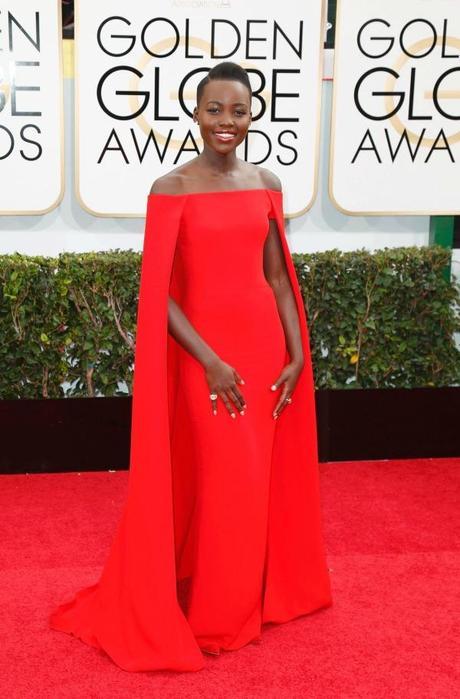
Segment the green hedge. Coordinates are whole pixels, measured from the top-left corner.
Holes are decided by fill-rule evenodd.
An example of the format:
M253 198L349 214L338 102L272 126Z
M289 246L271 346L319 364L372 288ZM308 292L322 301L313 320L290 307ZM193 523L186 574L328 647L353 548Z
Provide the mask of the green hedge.
M460 290L455 280L447 281L445 271L451 260L451 251L439 246L425 247L387 248L372 254L364 250L346 253L336 250L310 255L293 255L308 313L316 388L406 388L455 385L460 384L460 354L453 335L460 332Z
M460 332L459 288L446 280L444 272L450 261L450 252L438 246L386 249L373 253L362 250L346 253L335 250L313 254L292 254L304 298L309 321L316 388L376 388L458 385L460 374L460 352L455 345L454 334ZM141 253L117 250L106 252L77 254L65 253L56 258L31 257L18 254L0 256L0 366L0 399L125 395L132 387L137 299L140 277Z

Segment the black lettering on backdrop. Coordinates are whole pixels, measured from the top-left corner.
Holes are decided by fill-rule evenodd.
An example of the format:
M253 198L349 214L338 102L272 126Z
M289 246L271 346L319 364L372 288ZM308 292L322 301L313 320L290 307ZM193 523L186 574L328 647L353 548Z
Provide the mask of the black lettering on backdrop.
M122 155L124 159L126 164L129 164L129 160L124 150L121 142L117 134L115 129L112 129L106 142L104 146L100 156L97 162L99 165L107 152L118 152ZM116 145L111 145L113 139Z
M191 54L190 51L189 40L190 34L189 27L190 19L186 18L185 22L186 30L185 54L186 59L187 58L204 58L204 56L203 55Z
M177 77L177 102L171 102L165 95L163 80L170 80L162 61L181 51L186 60L200 61L205 58L194 41L196 36L210 44L209 53L212 58L221 60L230 59L239 51L239 60L264 60L269 53L275 61L282 50L284 64L286 52L291 54L294 62L292 68L275 68L270 71L253 67L247 69L253 90L253 122L260 120L269 109L271 121L280 124L300 121L296 104L301 91L291 91L292 76L301 75L297 65L303 56L304 28L302 19L288 28L280 22L250 18L238 25L229 19L210 18L204 34L202 23L197 30L192 17L177 22L165 17L151 17L135 31L129 18L115 15L105 18L97 27L97 44L102 52L114 60L113 65L105 70L97 82L96 94L99 107L109 118L119 122L134 120L143 115L147 122L163 123L180 121L182 115L192 116L185 97L191 83L195 84L209 71L210 66L200 65ZM126 132L118 132L115 125L108 134L98 159L98 164L109 156L127 164L156 159L163 164L175 141L174 164L187 152L200 153L192 132L178 135L173 127L160 135L153 129L140 135L139 129L129 128L129 138ZM278 150L276 156L282 165L290 165L298 159L296 136L292 130L280 131L272 142L271 135L253 129L247 139L257 140L260 162L265 162L276 146ZM145 73L136 60L129 60L129 56L139 44L155 61L149 62ZM270 106L264 93L267 89L270 95ZM122 57L123 63L116 63ZM133 111L133 97L136 105Z
M36 153L34 154L27 155L25 151L21 149L20 152L22 157L27 160L32 161L38 160L41 156L43 150L40 143L27 137L26 130L32 130L38 133L42 133L40 129L36 124L26 124L21 128L20 135L24 143L30 144L36 147Z
M276 69L273 71L272 84L271 120L273 122L281 121L292 122L299 122L299 117L280 117L276 116L277 102L278 99L284 97L300 97L300 93L286 93L278 92L278 76L285 74L300 74L300 69Z
M128 45L117 52L109 49L103 40L102 35L103 30L108 23L114 20L122 22L131 27L130 21L126 18L119 16L112 16L105 19L98 28L97 34L96 36L97 42L101 50L106 54L113 57L121 57L127 55L134 47L136 40L135 35L111 34L109 38L116 39L128 39Z
M404 54L411 58L417 59L421 59L431 54L437 43L437 31L433 24L429 21L424 19L414 19L406 24L401 31L399 38L400 46ZM406 30L416 24L423 24L429 27L432 33L432 43L424 53L415 54L410 52L406 45Z
M381 53L375 53L373 54L366 51L363 45L363 39L362 35L365 29L374 24L382 24L389 28L391 26L390 23L382 19L372 19L363 24L358 33L357 38L358 47L362 54L369 58L373 58L376 59L385 57L392 49L394 45L394 38L379 36L371 36L370 41L384 42L386 44Z
M267 36L259 37L251 36L252 29L251 25L256 24L268 24L267 20L246 20L246 45L245 49L246 55L248 59L256 60L261 59L266 59L266 55L254 55L250 53L251 49L250 42L267 42Z
M460 54L447 54L446 52L447 48L448 24L448 20L444 19L443 25L442 48L442 58L452 58L456 59L460 58Z
M299 29L298 41L297 48L287 34L278 23L276 20L274 23L273 46L273 55L272 57L275 61L277 57L278 39L278 35L281 35L289 46L290 46L294 54L301 60L303 53L303 20L301 20L298 25Z
M32 111L28 110L24 111L19 110L17 106L17 92L39 92L41 88L37 85L31 86L17 85L16 78L16 70L12 81L11 98L11 112L12 116L42 116L42 111ZM30 67L32 66L37 67L41 64L36 61L15 61L15 67Z
M138 157L140 163L142 163L151 142L154 146L159 160L162 163L165 157L172 134L172 129L170 129L161 152L154 133L151 129L148 133L142 150L140 150L140 145L134 129L130 128L131 135Z
M37 160L41 157L43 150L40 143L29 138L26 133L26 130L31 129L35 130L36 133L41 133L40 128L35 124L26 124L21 127L19 134L21 140L25 143L36 146L36 152L29 154L20 148L20 156L25 160L32 161ZM3 160L7 158L13 153L16 143L15 136L7 126L0 125L0 160ZM6 137L6 144L2 136L2 132Z
M141 91L115 90L114 94L122 96L135 96L144 98L142 105L134 112L130 112L124 115L113 112L107 105L103 97L103 91L106 82L112 75L120 73L124 71L131 73L141 78L143 74L135 68L128 66L117 66L106 71L101 77L97 86L97 100L102 110L109 116L117 120L130 120L142 114L149 102L150 96L149 92Z
M180 40L179 30L172 20L165 17L157 17L151 19L144 27L141 34L141 42L145 51L153 57L160 58L165 58L173 54L179 46ZM174 40L170 49L164 53L157 53L150 47L146 37L147 32L153 24L163 22L171 28Z
M293 139L298 139L297 133L292 130L283 130L278 136L278 143L284 148L292 152L292 159L289 161L285 161L281 159L279 155L277 155L277 160L281 165L290 166L296 162L298 158L298 153L296 149L292 146L284 142L284 135L291 135Z
M390 131L385 127L384 132L386 140L386 144L391 161L395 162L404 142L410 157L413 163L415 162L426 133L426 129L423 129L418 139L415 149L412 149L410 139L406 129L404 130L396 146L393 145L394 131L390 137ZM381 156L383 146L379 149L369 128L365 134L351 162L353 165L360 154L367 152L372 152L375 156L379 164L383 163ZM439 151L443 151L447 153L454 164L456 162L450 147L449 142L443 130L441 130L434 141L424 162L428 164L434 152Z
M13 135L10 130L6 127L0 124L0 160L5 159L10 156L14 149L15 140ZM6 147L3 143L2 132L6 135L7 142Z
M441 102L442 90L449 77L460 77L460 66L444 70L435 83L431 94L424 78L423 84L419 74L424 67L414 66L410 68L408 89L399 89L403 76L389 65L385 66L380 65L364 72L357 80L353 95L355 107L364 118L372 122L383 122L391 120L397 115L409 122L432 122L434 117L426 110L416 109L417 99L429 95L429 104L434 112L448 120L460 121L460 114L452 114ZM357 35L357 46L362 55L371 60L377 60L388 56L397 43L405 57L419 61L431 57L438 48L441 60L459 60L460 54L447 52L449 33L449 19L443 19L441 31L427 18L415 18L405 23L397 32L385 18L373 18L362 24ZM390 134L395 134L386 128L379 131L375 127L367 129L351 161L353 165L365 152L373 154L379 163L383 163L381 155L387 149L390 160L394 163L400 154L407 153L413 163L417 160L426 137L426 127L421 128L414 145L414 136L409 136L406 129L399 133L399 141L394 145ZM455 163L454 156L445 132L442 128L434 139L424 163L429 163L434 153L442 150ZM422 38L414 42L413 30L422 31ZM383 78L384 89L377 89ZM395 89L389 89L393 82ZM390 99L391 107L387 107ZM453 92L460 91L458 87ZM385 139L382 145L382 135Z
M396 148L394 148L387 129L385 129L385 134L389 152L392 162L395 162L399 151L402 146L403 142L405 143L411 159L414 163L424 138L426 131L425 127L421 133L416 145L414 149L412 149L412 146L406 130L404 130L399 141L396 146Z
M212 19L211 24L211 58L223 60L232 56L237 52L241 43L241 34L236 24L226 19ZM236 42L230 50L226 53L218 54L216 51L216 46L219 42L215 39L217 35L216 31L219 25L227 25L233 29Z
M183 152L194 152L199 156L199 149L194 137L190 130L188 130L186 135L179 149L176 157L174 160L174 165L179 161L180 157ZM185 146L189 140L193 143L191 147Z
M383 73L391 75L397 79L400 75L395 71L388 68L374 68L363 74L355 86L354 97L355 104L359 112L366 118L375 121L379 121L386 120L397 114L404 101L404 93L398 92L373 91L371 94L374 96L392 96L399 97L398 105L390 112L386 112L380 115L371 114L363 108L361 100L361 88L364 82L370 77L374 75Z
M262 71L254 68L248 68L247 73L251 76L257 76L259 84L255 87L253 79L251 82L253 102L256 101L260 106L258 113L253 109L252 122L256 121L260 119L265 115L266 109L266 102L262 95L262 93L266 86L266 80L265 76Z
M178 121L180 117L176 116L160 116L159 112L160 98L160 68L155 66L154 77L154 117L155 121Z
M41 19L39 11L7 11L5 46L1 46L3 38L0 33L0 51L5 57L6 71L0 82L9 84L11 90L0 90L0 117L8 110L11 121L10 126L0 125L0 160L4 160L14 154L16 147L21 158L28 161L38 160L42 156L43 148L38 140L34 140L41 130L37 123L24 123L24 117L34 117L38 119L42 118L42 110L37 108L37 100L32 101L32 93L41 93L40 76L41 63L39 59L41 51ZM21 57L24 47L28 47L27 56ZM30 52L36 55L37 60L30 60Z
M8 28L9 50L10 54L14 52L14 39L15 33L13 30L14 26L34 47L39 54L40 52L40 19L39 12L35 10L35 39L16 18L11 12L8 12Z
M373 138L370 130L368 129L365 134L351 162L354 164L359 154L363 152L373 152L377 159L380 164L382 163L378 150ZM366 145L367 141L369 145Z
M202 72L203 76L209 72L210 68L208 67L201 67L191 71L183 77L178 90L178 95L179 103L184 113L191 118L192 117L192 113L188 108L185 102L184 97L184 92L189 79Z
M255 129L249 129L246 137L244 143L244 159L247 160L249 153L249 141L259 140L260 143L260 138L254 138L254 136L260 137L265 140L265 144L266 148L265 154L259 160L251 161L254 164L258 165L263 163L267 161L270 156L272 151L272 147L271 140L265 132Z
M446 151L450 158L453 164L455 163L455 159L451 150L448 139L445 134L443 130L441 129L425 161L425 162L429 162L433 152L440 150L441 151ZM440 143L441 141L441 145L437 145Z
M447 76L456 73L460 73L460 67L456 67L449 70L440 76L435 85L433 92L433 100L436 108L442 116L448 119L453 120L460 120L460 115L454 115L450 114L444 110L441 106L439 102L439 91L442 84Z
M190 44L197 31L203 41L209 41L211 58L221 59L233 57L239 49L243 39L240 28L229 19L211 19L209 25L209 36L202 36L202 28L196 30L190 18L185 18L183 27L166 17L153 17L141 28L139 38L144 51L153 57L164 59L184 48L184 58L204 58L204 56L190 54ZM296 36L292 36L279 22L275 21L270 28L268 20L252 19L248 18L244 26L244 52L241 58L247 60L257 58L264 59L266 56L255 56L251 54L253 42L267 42L270 38L273 48L272 57L275 61L279 56L280 46L286 46L297 59L301 60L303 55L304 20L298 22ZM131 28L131 23L128 18L116 15L105 18L98 27L96 37L99 48L107 55L113 57L125 57L135 48L138 38L135 33L120 33L119 23ZM162 44L171 45L164 54L154 51L152 41L148 36L149 30L161 24L165 25L162 29ZM218 47L224 37L228 40L233 35L233 44L227 53L218 53ZM259 36L253 36L253 25L263 25L266 30ZM179 41L182 35L185 42Z

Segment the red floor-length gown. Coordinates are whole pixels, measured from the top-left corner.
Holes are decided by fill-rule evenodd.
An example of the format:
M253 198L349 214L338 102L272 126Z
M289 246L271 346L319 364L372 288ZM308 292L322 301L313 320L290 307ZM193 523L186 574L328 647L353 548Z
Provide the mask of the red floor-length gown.
M308 331L302 298L285 235L281 192L268 189L247 189L173 195L150 194L148 202L138 309L128 492L124 510L99 582L83 589L51 614L51 627L69 633L106 652L123 669L133 671L164 669L199 670L205 665L202 651L234 650L260 637L263 622L284 622L331 604L330 585L321 533L314 393ZM280 393L269 390L289 358L274 295L263 274L263 248L271 218L275 219L299 314L305 364L294 391L293 400L276 421L271 417ZM219 398L217 416L213 416L203 367L167 333L168 294L176 300L199 333L223 360L235 367L246 383L239 387L247 402L246 415L232 419Z

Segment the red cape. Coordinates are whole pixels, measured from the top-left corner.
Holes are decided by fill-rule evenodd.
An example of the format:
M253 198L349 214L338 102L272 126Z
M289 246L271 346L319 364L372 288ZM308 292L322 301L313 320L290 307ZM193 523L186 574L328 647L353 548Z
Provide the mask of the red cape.
M120 668L131 671L166 669L187 671L204 668L204 658L177 599L169 413L174 409L174 377L168 373L168 300L176 242L186 195L150 197L148 201L139 294L132 408L130 467L127 497L123 512L99 581L79 591L70 601L59 606L50 617L51 627L74 635L88 644L105 651ZM331 604L330 586L321 534L314 388L308 330L303 301L285 233L281 192L267 190L272 202L286 264L298 308L305 364L295 389L295 399L277 422L273 452L267 563L263 621L281 622Z

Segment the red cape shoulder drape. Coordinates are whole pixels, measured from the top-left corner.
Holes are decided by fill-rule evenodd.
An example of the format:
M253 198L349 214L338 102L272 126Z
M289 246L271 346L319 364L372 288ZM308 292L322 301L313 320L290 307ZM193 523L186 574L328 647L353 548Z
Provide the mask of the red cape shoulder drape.
M169 415L168 403L175 398L168 392L168 299L176 242L186 195L150 197L148 201L139 294L132 408L130 468L126 502L99 582L76 593L70 601L59 606L50 617L51 627L74 635L86 643L104 651L123 669L133 671L164 669L195 671L204 667L204 658L177 599ZM311 610L330 605L330 588L321 533L314 393L309 341L304 306L285 234L281 192L268 189L299 314L305 362L288 415L278 421L273 452L267 567L264 595L264 621L284 621L294 617L307 605ZM286 600L281 609L279 599Z

